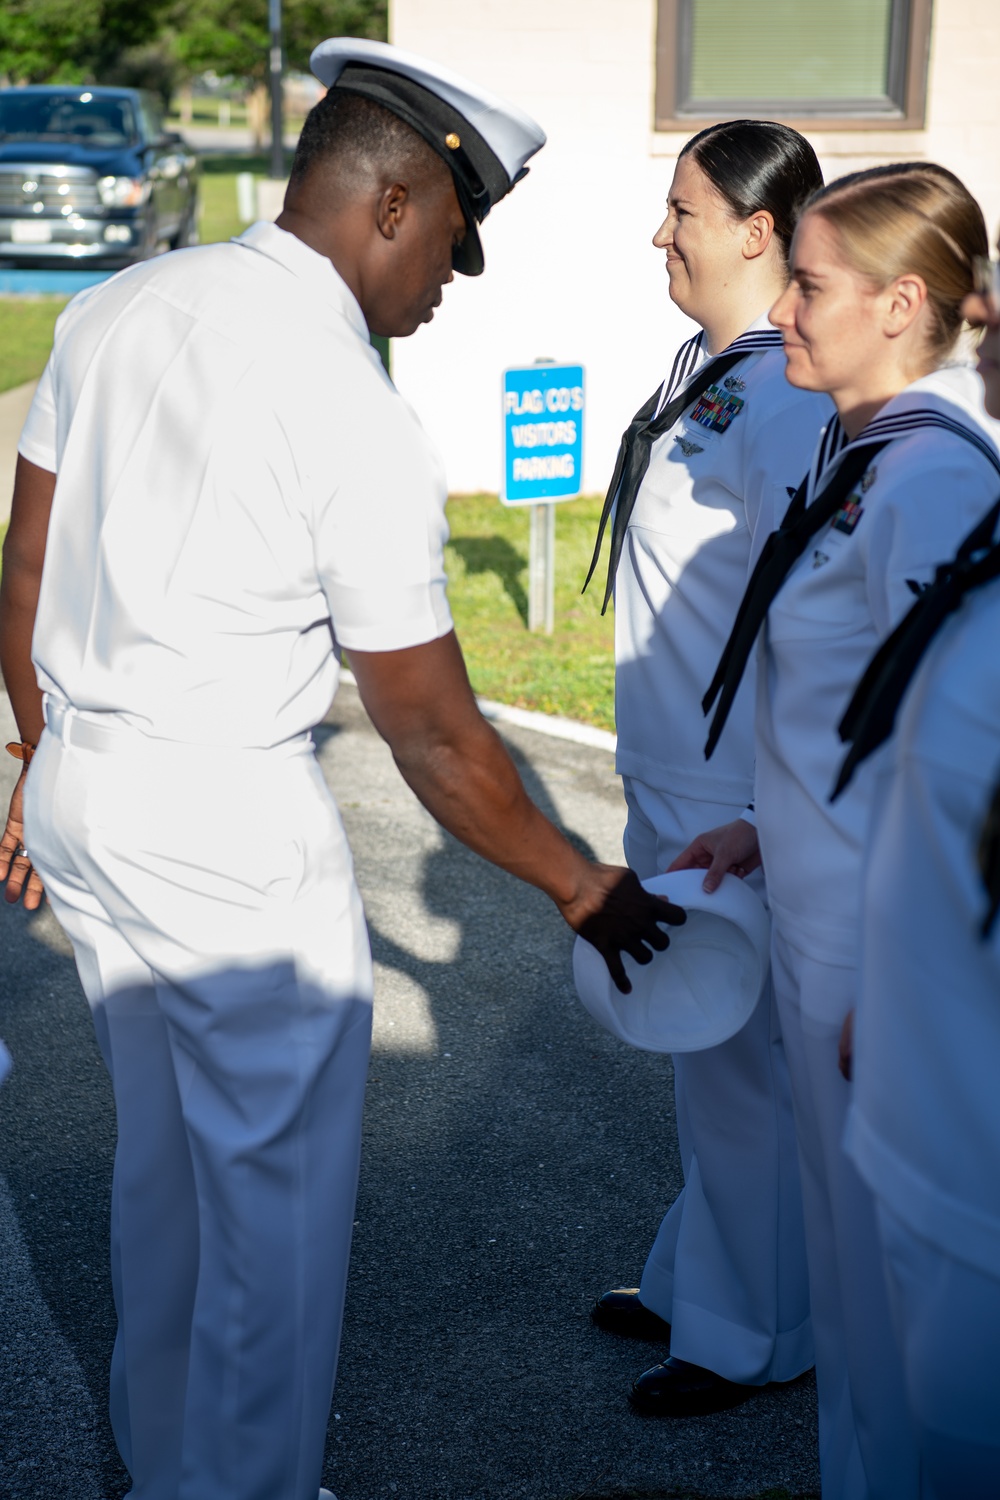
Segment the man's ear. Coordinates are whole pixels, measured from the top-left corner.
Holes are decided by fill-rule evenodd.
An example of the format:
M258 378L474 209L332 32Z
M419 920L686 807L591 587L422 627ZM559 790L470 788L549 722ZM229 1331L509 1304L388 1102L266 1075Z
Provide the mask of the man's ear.
M396 182L385 188L379 195L376 206L376 220L379 231L385 239L391 240L395 238L402 217L411 198L410 188L404 183Z

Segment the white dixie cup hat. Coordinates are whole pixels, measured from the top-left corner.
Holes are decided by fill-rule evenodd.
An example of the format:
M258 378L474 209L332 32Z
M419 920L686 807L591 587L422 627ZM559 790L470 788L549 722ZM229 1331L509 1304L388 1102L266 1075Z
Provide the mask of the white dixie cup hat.
M704 870L684 870L660 875L642 882L646 891L664 896L687 911L686 924L669 928L670 946L642 966L623 953L622 958L633 989L627 996L617 989L599 952L578 936L573 951L574 980L579 997L594 1019L618 1038L643 1051L678 1053L707 1049L731 1038L749 1019L766 985L769 971L770 920L762 901L744 881L727 873L717 891L709 895L703 890Z

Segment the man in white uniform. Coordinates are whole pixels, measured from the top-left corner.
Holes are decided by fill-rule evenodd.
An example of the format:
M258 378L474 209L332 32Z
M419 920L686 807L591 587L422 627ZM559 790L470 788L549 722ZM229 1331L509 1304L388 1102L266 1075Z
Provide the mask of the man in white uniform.
M347 648L367 709L423 803L464 842L547 892L623 980L620 949L647 956L666 939L656 923L683 915L646 895L627 872L586 862L530 803L500 742L477 713L451 626L443 576L444 482L436 456L372 350L368 333L405 336L430 319L453 272L483 269L477 225L545 139L526 115L432 65L380 44L335 40L318 47L313 66L331 91L307 122L278 224L255 224L237 241L183 252L133 269L75 299L58 323L54 350L24 430L0 605L0 653L30 773L19 782L2 846L9 896L37 906L40 874L71 941L115 1091L119 1131L113 1202L112 1269L119 1324L111 1377L112 1424L138 1500L316 1500L336 1361L357 1174L361 1108L370 1036L371 968L364 922L342 826L313 758L308 729L324 715L338 682L336 643Z

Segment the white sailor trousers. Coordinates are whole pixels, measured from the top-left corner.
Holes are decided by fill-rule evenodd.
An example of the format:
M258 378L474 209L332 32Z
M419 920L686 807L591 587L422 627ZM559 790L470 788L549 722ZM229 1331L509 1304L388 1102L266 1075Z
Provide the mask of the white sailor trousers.
M793 1379L813 1365L808 1282L795 1134L788 1074L770 985L750 1019L732 1039L716 1047L673 1057L678 1135L685 1185L663 1220L641 1276L640 1295L643 1303L671 1324L671 1352L679 1358L710 1369L729 1380L753 1385ZM741 810L728 804L676 798L626 777L628 816L624 844L627 863L642 880L661 872L699 832L732 820ZM750 881L763 896L763 880L756 874Z
M48 702L47 723L26 787L26 838L57 915L70 938L114 1089L118 1127L112 1210L112 1273L118 1323L111 1378L112 1426L138 1500L316 1500L337 1357L358 1171L361 1113L370 1038L371 967L365 928L342 827L306 738L269 751L225 750L165 743Z
M996 1500L1000 1492L1000 1270L993 1276L951 1255L915 1232L881 1200L877 1200L878 1228L886 1259L892 1312L921 1459L922 1500Z
M818 1394L822 1500L916 1500L920 1493L915 1435L905 1399L903 1371L893 1334L873 1198L842 1146L851 1089L838 1070L838 1050L842 1021L855 1002L858 970L812 959L772 922L772 974L789 1065L798 1134L807 1241Z

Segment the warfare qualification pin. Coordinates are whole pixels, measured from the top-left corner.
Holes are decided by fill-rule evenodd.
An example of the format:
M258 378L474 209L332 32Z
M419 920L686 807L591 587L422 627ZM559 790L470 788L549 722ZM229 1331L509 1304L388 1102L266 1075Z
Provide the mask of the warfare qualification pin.
M746 382L737 375L731 375L724 380L724 385L727 390L731 392L743 392L746 388Z

